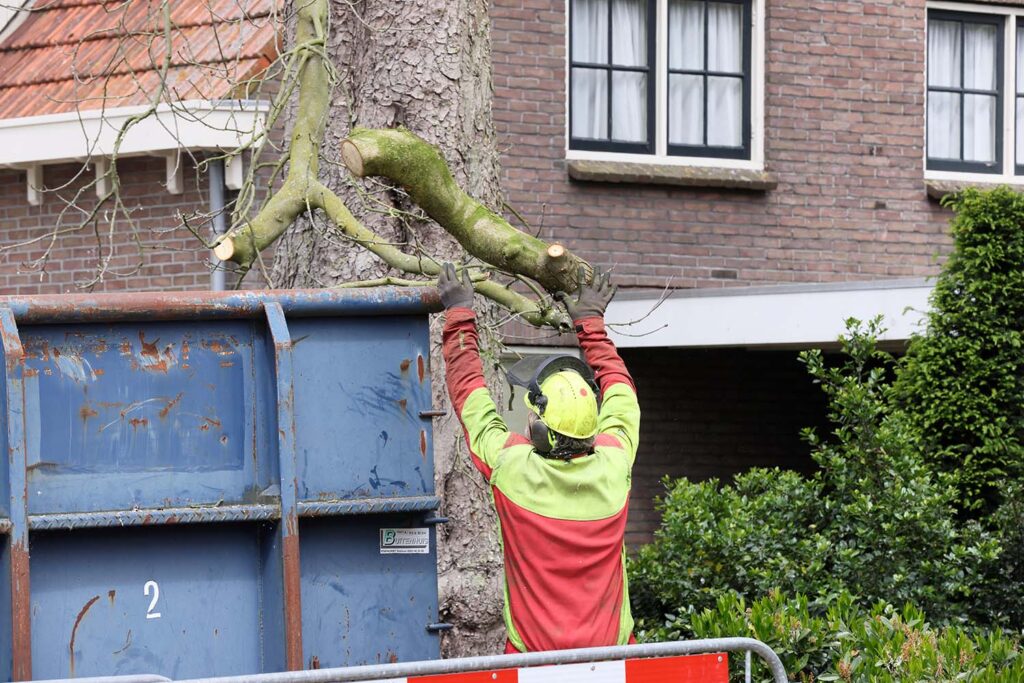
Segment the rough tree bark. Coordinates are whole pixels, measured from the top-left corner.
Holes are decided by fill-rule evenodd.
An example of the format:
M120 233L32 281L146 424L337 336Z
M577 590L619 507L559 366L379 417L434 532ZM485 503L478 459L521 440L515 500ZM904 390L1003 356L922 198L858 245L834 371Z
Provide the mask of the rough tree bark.
M457 182L472 196L490 206L500 206L498 157L492 121L488 8L487 0L428 0L396 3L392 0L366 0L332 3L327 48L340 81L332 94L319 179L341 198L363 225L394 245L415 242L437 258L458 258L464 253L449 235L426 221L415 220L405 213L416 211L401 193L377 181L365 181L358 190L341 164L340 144L355 126L384 129L404 124L444 151ZM450 414L434 423L436 485L451 521L439 529L439 578L442 618L457 625L443 640L443 655L454 656L499 652L504 634L501 622L501 563L488 491L463 452L458 421ZM297 222L276 248L272 274L278 286L326 286L394 274L381 261L328 225L324 215L316 213ZM435 406L449 407L443 384L442 363L435 343L431 361ZM438 319L432 329L434 341L439 339Z

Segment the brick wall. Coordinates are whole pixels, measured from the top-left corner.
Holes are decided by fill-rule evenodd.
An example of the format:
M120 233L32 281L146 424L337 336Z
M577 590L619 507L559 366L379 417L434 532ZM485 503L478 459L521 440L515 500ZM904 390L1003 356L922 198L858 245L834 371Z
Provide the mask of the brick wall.
M779 180L777 189L765 192L571 181L565 163L565 0L493 0L492 25L496 121L501 141L504 186L509 202L546 238L564 242L593 262L615 267L616 279L625 286L642 286L711 287L799 282L805 283L926 276L937 272L937 255L948 250L947 213L927 197L923 180L925 23L925 1L768 0L766 21L765 166ZM638 383L643 414L643 439L635 473L628 542L634 546L647 540L658 522L651 499L661 493L661 476L726 477L754 465L811 466L807 449L797 437L801 427L824 423L824 404L792 352L771 351L647 349L622 351Z
M659 521L652 500L665 492L660 479L665 475L701 480L714 477L727 481L732 475L755 466L778 466L808 471L813 465L808 448L798 436L802 427L827 427L822 390L813 384L794 351L747 351L740 349L696 350L664 349L624 349L621 353L636 382L642 412L641 444L633 474L633 491L630 504L627 542L632 548L649 540Z
M845 2L834 0L768 0L766 21L765 140L767 170L778 176L778 189L766 192L665 187L569 181L565 161L565 0L493 0L492 27L496 120L501 141L504 187L509 201L545 237L565 242L591 261L615 266L618 280L626 286L662 286L670 276L676 287L703 287L794 282L821 282L921 276L936 272L935 254L945 250L947 213L926 196L923 180L925 21L925 0Z
M119 218L112 242L107 233L110 226L103 220L61 236L43 270L31 266L32 262L44 256L52 232L60 220L65 229L76 229L97 201L95 190L88 188L76 202L80 210L67 207L77 193L93 176L91 171L78 178L79 163L44 167L44 185L49 188L63 188L55 193L45 193L41 206L30 206L26 199L26 176L24 172L7 170L0 172L0 247L5 249L0 255L0 295L74 292L94 278L99 260L109 257L108 267L112 273L94 287L95 291L121 290L200 289L209 287L208 252L195 237L179 225L177 214L209 209L206 175L197 178L195 170L186 162L184 170L184 194L172 195L165 190L165 161L157 158L133 158L119 161L123 203L136 225L141 251L127 220ZM37 238L38 242L25 246L18 245ZM101 233L98 246L96 229Z

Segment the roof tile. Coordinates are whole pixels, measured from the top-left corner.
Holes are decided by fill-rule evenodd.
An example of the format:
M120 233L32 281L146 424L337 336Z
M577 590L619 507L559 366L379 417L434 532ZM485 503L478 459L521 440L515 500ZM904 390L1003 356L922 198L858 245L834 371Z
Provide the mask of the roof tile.
M158 73L169 53L158 2L151 0L112 1L108 0L52 0L33 12L0 46L0 119L141 104L151 100L159 85ZM170 34L170 62L165 99L213 99L228 96L234 83L265 70L276 45L275 0L176 0L169 4L172 26Z

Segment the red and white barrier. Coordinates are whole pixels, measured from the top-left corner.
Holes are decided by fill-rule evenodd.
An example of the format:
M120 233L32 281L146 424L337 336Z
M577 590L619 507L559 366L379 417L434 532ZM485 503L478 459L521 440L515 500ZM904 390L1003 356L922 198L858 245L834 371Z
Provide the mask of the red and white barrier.
M671 657L638 659L531 667L515 669L501 669L449 674L387 679L375 683L728 683L728 657L726 653L705 654Z

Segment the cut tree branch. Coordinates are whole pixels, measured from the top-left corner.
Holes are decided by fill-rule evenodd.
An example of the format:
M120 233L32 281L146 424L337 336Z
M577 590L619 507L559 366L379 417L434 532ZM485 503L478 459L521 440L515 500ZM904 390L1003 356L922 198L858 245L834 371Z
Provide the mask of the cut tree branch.
M324 0L311 0L298 10L295 56L299 56L298 77L298 110L291 137L288 174L285 181L253 218L245 220L215 242L214 253L219 260L236 262L245 273L258 260L261 252L274 243L303 212L319 209L352 241L371 252L391 267L407 274L437 276L441 265L422 255L405 253L359 223L339 196L318 181L320 153L329 106L332 74L323 52L328 3ZM593 276L590 266L557 244L550 245L516 229L461 190L455 182L445 162L435 148L407 130L357 130L342 144L343 159L354 176L379 175L405 186L412 199L471 254L497 269L535 280L549 291L576 291L579 268L582 264L587 279ZM498 303L534 326L568 330L569 322L563 313L541 296L537 302L504 284L474 277L474 291Z
M402 186L412 200L474 256L502 270L534 279L550 292L577 290L579 266L584 266L587 280L592 276L592 267L558 244L551 245L513 227L504 219L465 193L453 178L447 164L436 148L407 129L368 129L356 128L342 144L341 151L344 164L356 177L382 176Z

